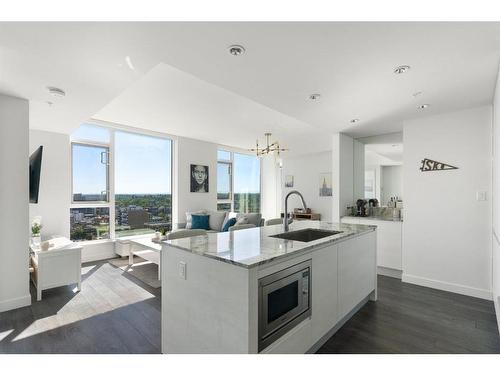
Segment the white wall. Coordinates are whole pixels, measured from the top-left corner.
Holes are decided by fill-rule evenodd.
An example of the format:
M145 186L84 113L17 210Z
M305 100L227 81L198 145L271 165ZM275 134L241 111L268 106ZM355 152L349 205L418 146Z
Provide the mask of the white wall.
M29 118L29 104L27 100L8 96L0 95L0 233L0 294L0 312L28 305L32 302L29 290L29 273L28 269L29 253L29 235L30 231L28 207L29 187L28 140Z
M497 316L497 320L500 332L500 73L497 81L493 106L493 192L492 197L493 227L492 244L493 242L492 263L492 286L493 294Z
M42 239L49 238L54 235L61 235L69 238L70 230L69 212L71 191L70 184L71 175L70 154L70 140L68 135L37 130L29 130L29 146L30 154L34 152L39 146L43 146L42 164L40 182L39 200L37 204L30 204L29 210L31 222L35 216L42 216Z
M491 201L476 201L476 191L486 191L489 200L491 197L491 106L471 109L408 121L404 122L404 148L403 177L405 209L403 248L403 281L483 298L491 299ZM457 170L433 172L421 172L419 169L423 158L428 158L457 166Z
M381 192L381 205L386 206L390 198L391 197L396 196L403 199L403 166L382 166L381 169L380 190Z
M217 144L205 142L187 138L179 137L177 145L177 158L178 162L176 167L178 168L177 179L174 190L174 198L177 203L177 207L174 207L174 215L176 215L178 223L186 223L186 218L185 213L202 209L213 210L217 210ZM199 164L209 166L209 193L190 193L190 164Z
M332 173L332 152L323 152L321 153L308 154L295 157L283 158L283 176L290 175L294 175L294 184L293 188L285 188L283 183L283 198L290 190L297 190L303 195L307 205L315 213L320 213L322 221L332 221L332 197L319 197L320 181L320 173ZM290 211L297 207L301 209L302 205L298 196L293 195L289 199L288 206Z

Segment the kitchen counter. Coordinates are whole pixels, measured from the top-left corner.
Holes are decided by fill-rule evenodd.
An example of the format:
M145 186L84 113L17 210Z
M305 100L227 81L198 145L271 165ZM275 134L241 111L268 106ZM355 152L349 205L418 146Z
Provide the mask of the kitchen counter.
M225 233L217 233L163 242L161 254L162 308L162 353L313 353L369 300L377 301L376 252L377 227L370 225L335 224L315 221L301 221L290 224L290 232L307 228L342 231L341 233L310 242L302 242L269 237L284 232L281 225L254 228ZM271 303L283 309L278 317L265 312L272 296ZM297 299L282 297L296 294ZM279 290L286 294L274 294ZM301 267L308 267L308 273ZM304 307L308 310L298 313Z
M359 216L345 215L347 216L343 216L342 219L347 218L353 218L366 220L383 221L397 222L401 222L404 220L403 219L398 217L398 218L389 217L379 216L370 216L362 217L364 216Z
M336 243L351 237L375 230L374 226L345 224L314 221L299 221L290 224L290 232L302 229L311 228L329 230L342 231L342 233L309 242L303 242L269 237L284 232L282 225L266 226L231 232L210 233L206 235L173 240L164 242L162 246L169 246L245 268L252 268L273 261L282 259L292 255L298 255L302 252L306 252L318 247Z

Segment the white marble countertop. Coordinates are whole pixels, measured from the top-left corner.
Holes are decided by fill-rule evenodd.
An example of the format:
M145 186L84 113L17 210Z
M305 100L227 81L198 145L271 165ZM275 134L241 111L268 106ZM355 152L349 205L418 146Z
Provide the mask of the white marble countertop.
M399 217L398 218L379 216L357 216L347 215L342 217L343 218L345 218L364 219L376 221L384 221L399 222L403 222L403 219Z
M168 252L169 246L246 268L250 268L279 259L325 245L343 240L349 237L376 230L375 226L334 223L315 221L294 221L290 226L289 231L311 228L340 231L341 233L310 242L304 242L274 238L269 236L285 232L282 225L267 226L229 232L215 233L208 233L204 235L161 242Z

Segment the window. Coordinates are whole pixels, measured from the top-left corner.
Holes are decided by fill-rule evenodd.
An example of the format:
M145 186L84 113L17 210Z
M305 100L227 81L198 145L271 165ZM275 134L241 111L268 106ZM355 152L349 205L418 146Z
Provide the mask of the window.
M375 198L375 193L376 195L375 188L375 183L376 185L375 176L375 171L373 170L365 170L365 186L364 191L365 189L365 196L363 196L367 199Z
M109 207L84 207L82 208L70 208L71 240L77 241L92 240L106 239L110 238L110 228Z
M218 162L217 171L217 198L219 201L224 200L231 200L231 193L232 189L231 188L232 183L231 168L231 163L223 162Z
M171 230L171 212L172 208L171 193L171 157L172 153L170 140L166 139L124 132L115 132L115 236L119 237L149 233L162 229Z
M217 185L217 197L218 201L217 208L219 210L240 212L243 213L256 213L260 212L260 161L258 157L251 155L230 152L223 150L218 150Z
M105 147L75 143L72 144L72 168L73 190L73 202L104 202L108 201L108 193L109 189L108 178L108 164L109 148Z
M135 133L113 130L90 124L84 124L72 134L72 176L73 180L72 205L70 212L70 239L77 241L107 239L149 233L163 229L170 230L172 209L171 185L172 169L172 142L169 138L156 137ZM111 180L108 176L115 176Z
M260 161L258 157L249 155L234 153L234 159L233 163L234 167L234 211L244 213L260 213Z

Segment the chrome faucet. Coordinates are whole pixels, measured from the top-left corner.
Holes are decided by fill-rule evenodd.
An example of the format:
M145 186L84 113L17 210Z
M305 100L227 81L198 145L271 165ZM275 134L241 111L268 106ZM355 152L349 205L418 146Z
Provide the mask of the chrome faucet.
M290 195L295 194L299 196L304 210L306 210L306 204L304 199L302 195L299 191L295 190L291 190L286 196L284 202L284 231L288 233L289 228L288 215L288 199Z

